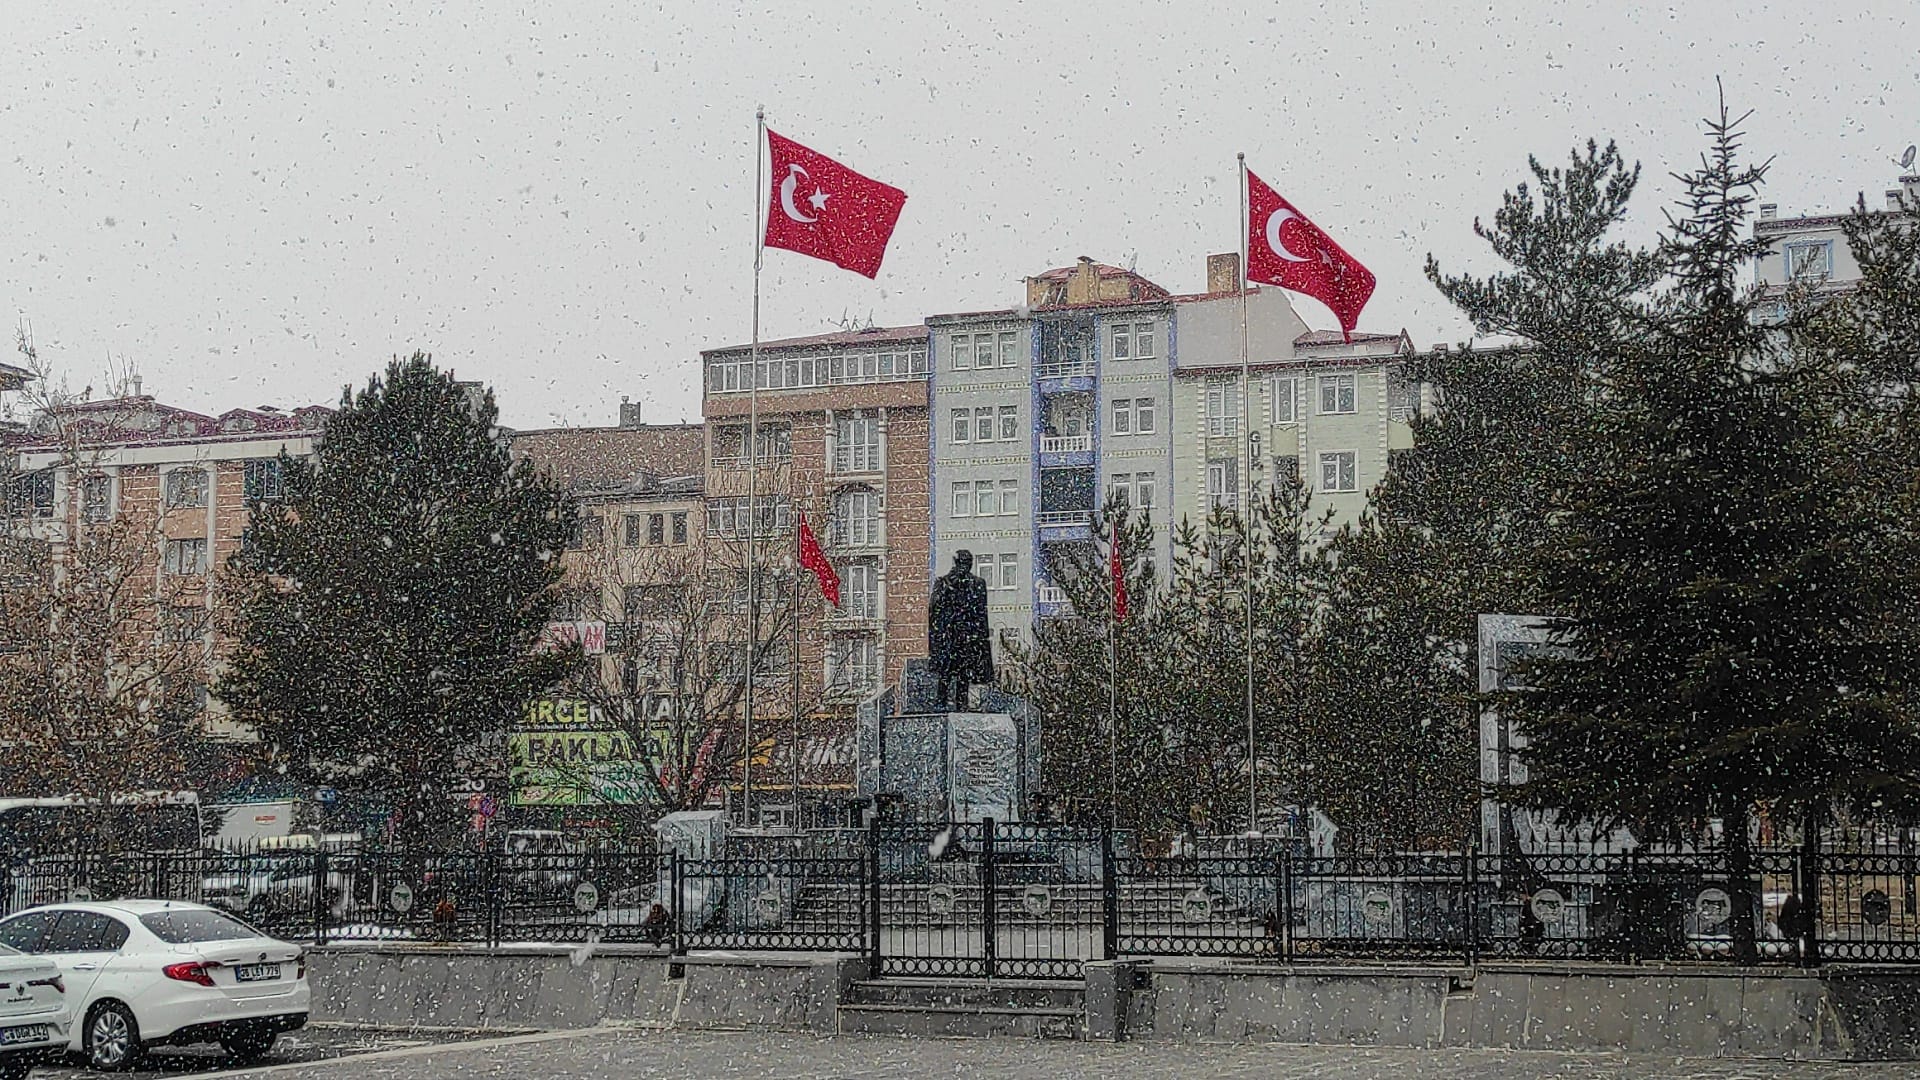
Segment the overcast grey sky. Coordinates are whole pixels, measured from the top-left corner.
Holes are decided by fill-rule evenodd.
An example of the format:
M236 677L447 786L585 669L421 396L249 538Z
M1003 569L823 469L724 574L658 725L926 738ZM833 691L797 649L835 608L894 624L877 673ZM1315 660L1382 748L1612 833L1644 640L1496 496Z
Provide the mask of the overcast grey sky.
M418 348L497 389L509 425L609 423L624 392L660 421L698 415L697 350L748 338L756 102L775 129L909 192L905 211L877 283L785 251L767 253L763 326L768 338L821 331L844 312L886 323L1017 302L1020 277L1085 255L1127 265L1177 292L1201 288L1205 253L1236 248L1235 151L1379 276L1362 329L1408 329L1421 345L1466 333L1420 274L1429 251L1449 265L1488 265L1470 227L1522 173L1528 152L1559 158L1586 137L1613 138L1648 167L1635 228L1649 234L1674 186L1665 174L1692 161L1719 74L1735 107L1753 109L1748 146L1776 158L1769 195L1787 211L1841 208L1862 188L1875 200L1898 172L1891 158L1920 137L1920 33L1912 0L1804 3L1342 3L1235 2L938 3L320 2L176 1L168 12L146 3L14 3L0 54L4 303L31 321L42 353L78 387L104 384L108 353L130 359L162 400L211 411L239 405L329 403L395 352ZM1334 326L1324 307L1298 300L1310 326Z

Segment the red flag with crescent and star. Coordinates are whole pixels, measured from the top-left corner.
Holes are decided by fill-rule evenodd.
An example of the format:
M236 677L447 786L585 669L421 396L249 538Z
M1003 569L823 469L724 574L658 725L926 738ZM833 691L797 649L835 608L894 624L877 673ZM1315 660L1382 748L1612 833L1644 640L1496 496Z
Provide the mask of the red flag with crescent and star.
M840 578L818 543L803 509L800 513L798 539L798 558L801 566L815 575L823 595L831 605L838 607L840 598Z
M767 139L772 167L764 245L793 251L823 260L871 278L876 276L907 195L901 190L865 176L821 154L768 130Z
M1113 524L1110 542L1109 571L1112 590L1112 620L1117 623L1126 621L1128 613L1128 598L1125 580L1125 568L1120 541L1119 525L1117 521Z
M1377 283L1374 275L1249 169L1246 174L1248 190L1247 280L1307 294L1325 304L1337 318L1347 341Z

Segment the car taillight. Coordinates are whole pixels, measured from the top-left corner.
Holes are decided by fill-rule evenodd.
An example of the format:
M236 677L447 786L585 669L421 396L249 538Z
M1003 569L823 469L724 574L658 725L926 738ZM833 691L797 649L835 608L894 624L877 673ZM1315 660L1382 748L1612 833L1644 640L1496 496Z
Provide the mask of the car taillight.
M210 988L216 986L211 975L211 970L215 965L199 962L189 962L169 965L163 968L163 973L167 978L179 981L188 982Z
M307 972L307 957L303 950L297 957L296 979L305 979Z
M50 986L63 996L66 992L63 977L57 975L46 979L31 980L26 984L30 987L37 986Z

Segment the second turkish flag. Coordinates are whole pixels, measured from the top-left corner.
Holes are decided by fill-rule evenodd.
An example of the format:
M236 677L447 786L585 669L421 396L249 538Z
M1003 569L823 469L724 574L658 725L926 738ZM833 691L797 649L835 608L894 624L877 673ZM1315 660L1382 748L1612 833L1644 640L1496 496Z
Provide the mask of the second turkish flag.
M1250 170L1246 174L1248 189L1248 226L1246 275L1249 280L1304 293L1324 303L1339 320L1344 336L1349 337L1376 285L1375 276Z
M766 134L772 167L764 245L809 255L874 279L907 196L903 191L860 174L834 160L769 130Z

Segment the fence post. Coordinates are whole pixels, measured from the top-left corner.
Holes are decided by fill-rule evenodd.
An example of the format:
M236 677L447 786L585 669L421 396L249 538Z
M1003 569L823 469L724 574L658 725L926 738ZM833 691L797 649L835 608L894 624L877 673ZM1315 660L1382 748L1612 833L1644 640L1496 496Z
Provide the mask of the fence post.
M669 882L672 923L670 930L670 949L673 956L684 956L686 951L683 929L684 895L684 880L680 854L677 849L669 850Z
M866 897L865 912L867 919L869 962L870 966L869 977L878 978L881 973L882 960L881 951L882 920L881 905L881 827L877 811L868 824L866 849L863 860L863 891Z
M486 911L485 932L488 948L499 948L505 933L505 889L501 878L500 851L491 844L482 849L480 870Z
M1109 825L1101 829L1102 889L1102 908L1103 930L1102 936L1103 960L1117 960L1118 949L1119 885L1117 878L1117 862L1114 851L1113 828Z
M1472 968L1477 964L1478 944L1478 932L1477 913L1479 897L1477 855L1475 848L1476 836L1471 834L1463 844L1463 857L1464 885L1463 952L1466 966Z
M994 859L996 824L992 818L982 820L983 838L981 850L980 878L982 886L982 918L984 975L989 979L995 976L997 953L997 878Z
M315 929L314 933L316 944L325 946L327 939L328 906L326 898L326 888L329 875L328 854L324 847L316 846L313 858L313 880L311 913Z
M1803 898L1801 920L1801 966L1809 968L1819 967L1820 963L1820 946L1819 929L1821 914L1821 884L1820 863L1823 855L1818 817L1808 813L1801 863L1802 890Z

